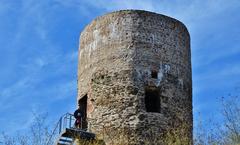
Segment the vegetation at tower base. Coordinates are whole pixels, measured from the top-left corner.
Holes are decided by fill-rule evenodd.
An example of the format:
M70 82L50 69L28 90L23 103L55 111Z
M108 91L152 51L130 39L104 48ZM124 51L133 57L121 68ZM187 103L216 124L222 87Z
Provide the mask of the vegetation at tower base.
M191 144L191 141L193 140L189 140L189 137L185 134L183 133L186 133L185 129L188 129L188 125L184 125L173 130L166 131L165 133L159 133L159 137L158 135L157 139L155 135L154 138L150 136L147 136L139 141L133 141L130 139L128 139L128 132L113 131L109 132L108 133L107 128L105 131L107 132L102 133L98 138L98 140L92 140L90 141L81 139L77 139L75 143L78 145L105 145L105 143L104 141L106 136L109 136L110 133L111 138L112 137L114 133L115 137L109 139L111 140L107 141L111 143L109 144L120 145L133 144L133 145L137 142L141 143L138 145L184 145ZM118 139L118 141L117 142L114 140Z
M194 140L194 144L197 145L240 145L240 95L231 95L230 93L230 95L226 97L222 97L220 101L221 103L220 113L222 114L223 120L219 123L213 122L207 121L209 122L205 124L201 124L201 121L196 122L197 126L195 129L196 131ZM207 125L208 127L203 126L203 125ZM211 117L214 118L214 117L215 116Z
M208 126L207 128L201 125L197 126L195 129L194 141L194 145L240 145L240 99L239 95L235 96L229 96L221 99L221 106L220 110L224 119L221 124L216 124L208 122L208 124L203 124ZM18 134L17 136L9 135L3 133L0 142L0 144L5 145L47 145L43 142L48 139L52 131L48 126L47 121L48 120L47 115L35 114L35 118L33 124L28 128L27 133ZM187 123L182 126L176 127L175 129L167 131L164 135L165 138L163 139L164 145L185 145L188 141L188 137L179 136L180 133L185 132L184 130L189 127ZM105 143L100 139L104 139L107 135L107 134L111 134L109 128L105 127L105 131L98 135L99 140L90 142L79 139L81 145L102 145ZM117 145L125 145L125 142L128 142L128 140L120 140L127 135L127 130L124 132L117 134L113 132L114 136L118 136L120 139ZM149 137L147 141L146 139L142 144L149 145L154 144L154 145L159 143L153 138ZM201 122L197 120L196 124L201 124ZM160 132L158 137L163 137ZM52 145L53 145L54 140L52 140Z
M31 125L27 129L20 133L20 132L16 135L9 135L5 133L2 133L2 137L0 138L3 138L2 143L2 144L0 142L0 145L42 145L46 145L50 137L52 132L51 125L48 124L48 116L46 113L42 114L33 113L33 121ZM54 140L51 140L49 141L51 145L54 143ZM21 125L23 124L18 124Z

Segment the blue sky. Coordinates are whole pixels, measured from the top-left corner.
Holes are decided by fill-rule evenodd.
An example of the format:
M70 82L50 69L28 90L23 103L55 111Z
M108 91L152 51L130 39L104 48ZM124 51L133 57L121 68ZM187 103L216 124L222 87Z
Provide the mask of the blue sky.
M0 124L4 124L0 130L10 134L28 128L32 122L33 112L45 113L48 112L49 116L49 122L53 122L57 121L58 117L66 112L72 112L76 106L77 84L77 63L79 39L80 33L86 25L98 16L113 11L123 9L140 9L152 11L173 17L181 21L188 27L191 37L193 80L193 103L195 120L197 120L199 111L204 120L210 117L217 121L220 119L219 108L219 97L226 96L230 93L235 94L240 94L240 26L240 1L238 0L128 0L39 0L0 0L0 105Z

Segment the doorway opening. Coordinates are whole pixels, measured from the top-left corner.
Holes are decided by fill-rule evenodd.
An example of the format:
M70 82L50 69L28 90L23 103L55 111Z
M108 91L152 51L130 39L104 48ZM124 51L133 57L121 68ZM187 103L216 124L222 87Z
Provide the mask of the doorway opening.
M82 122L82 128L85 129L87 128L87 102L88 98L87 94L84 96L78 101L79 107L83 115Z

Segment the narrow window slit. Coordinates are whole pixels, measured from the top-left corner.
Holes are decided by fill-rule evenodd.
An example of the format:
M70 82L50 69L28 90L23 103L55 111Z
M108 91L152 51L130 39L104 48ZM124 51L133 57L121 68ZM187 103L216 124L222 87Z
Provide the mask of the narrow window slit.
M160 108L161 106L160 101L160 97L159 92L157 88L153 88L149 89L145 89L145 107L147 112L155 112L160 113Z

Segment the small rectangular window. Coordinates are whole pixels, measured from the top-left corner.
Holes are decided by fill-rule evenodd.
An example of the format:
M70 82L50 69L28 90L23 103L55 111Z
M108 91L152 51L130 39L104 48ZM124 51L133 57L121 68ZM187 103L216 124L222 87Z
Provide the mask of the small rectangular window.
M160 99L159 92L157 88L152 89L152 88L150 89L145 89L145 103L146 111L149 112L155 112L160 113L160 106L161 108Z
M159 78L158 77L158 72L156 71L151 71L151 77L155 79Z

